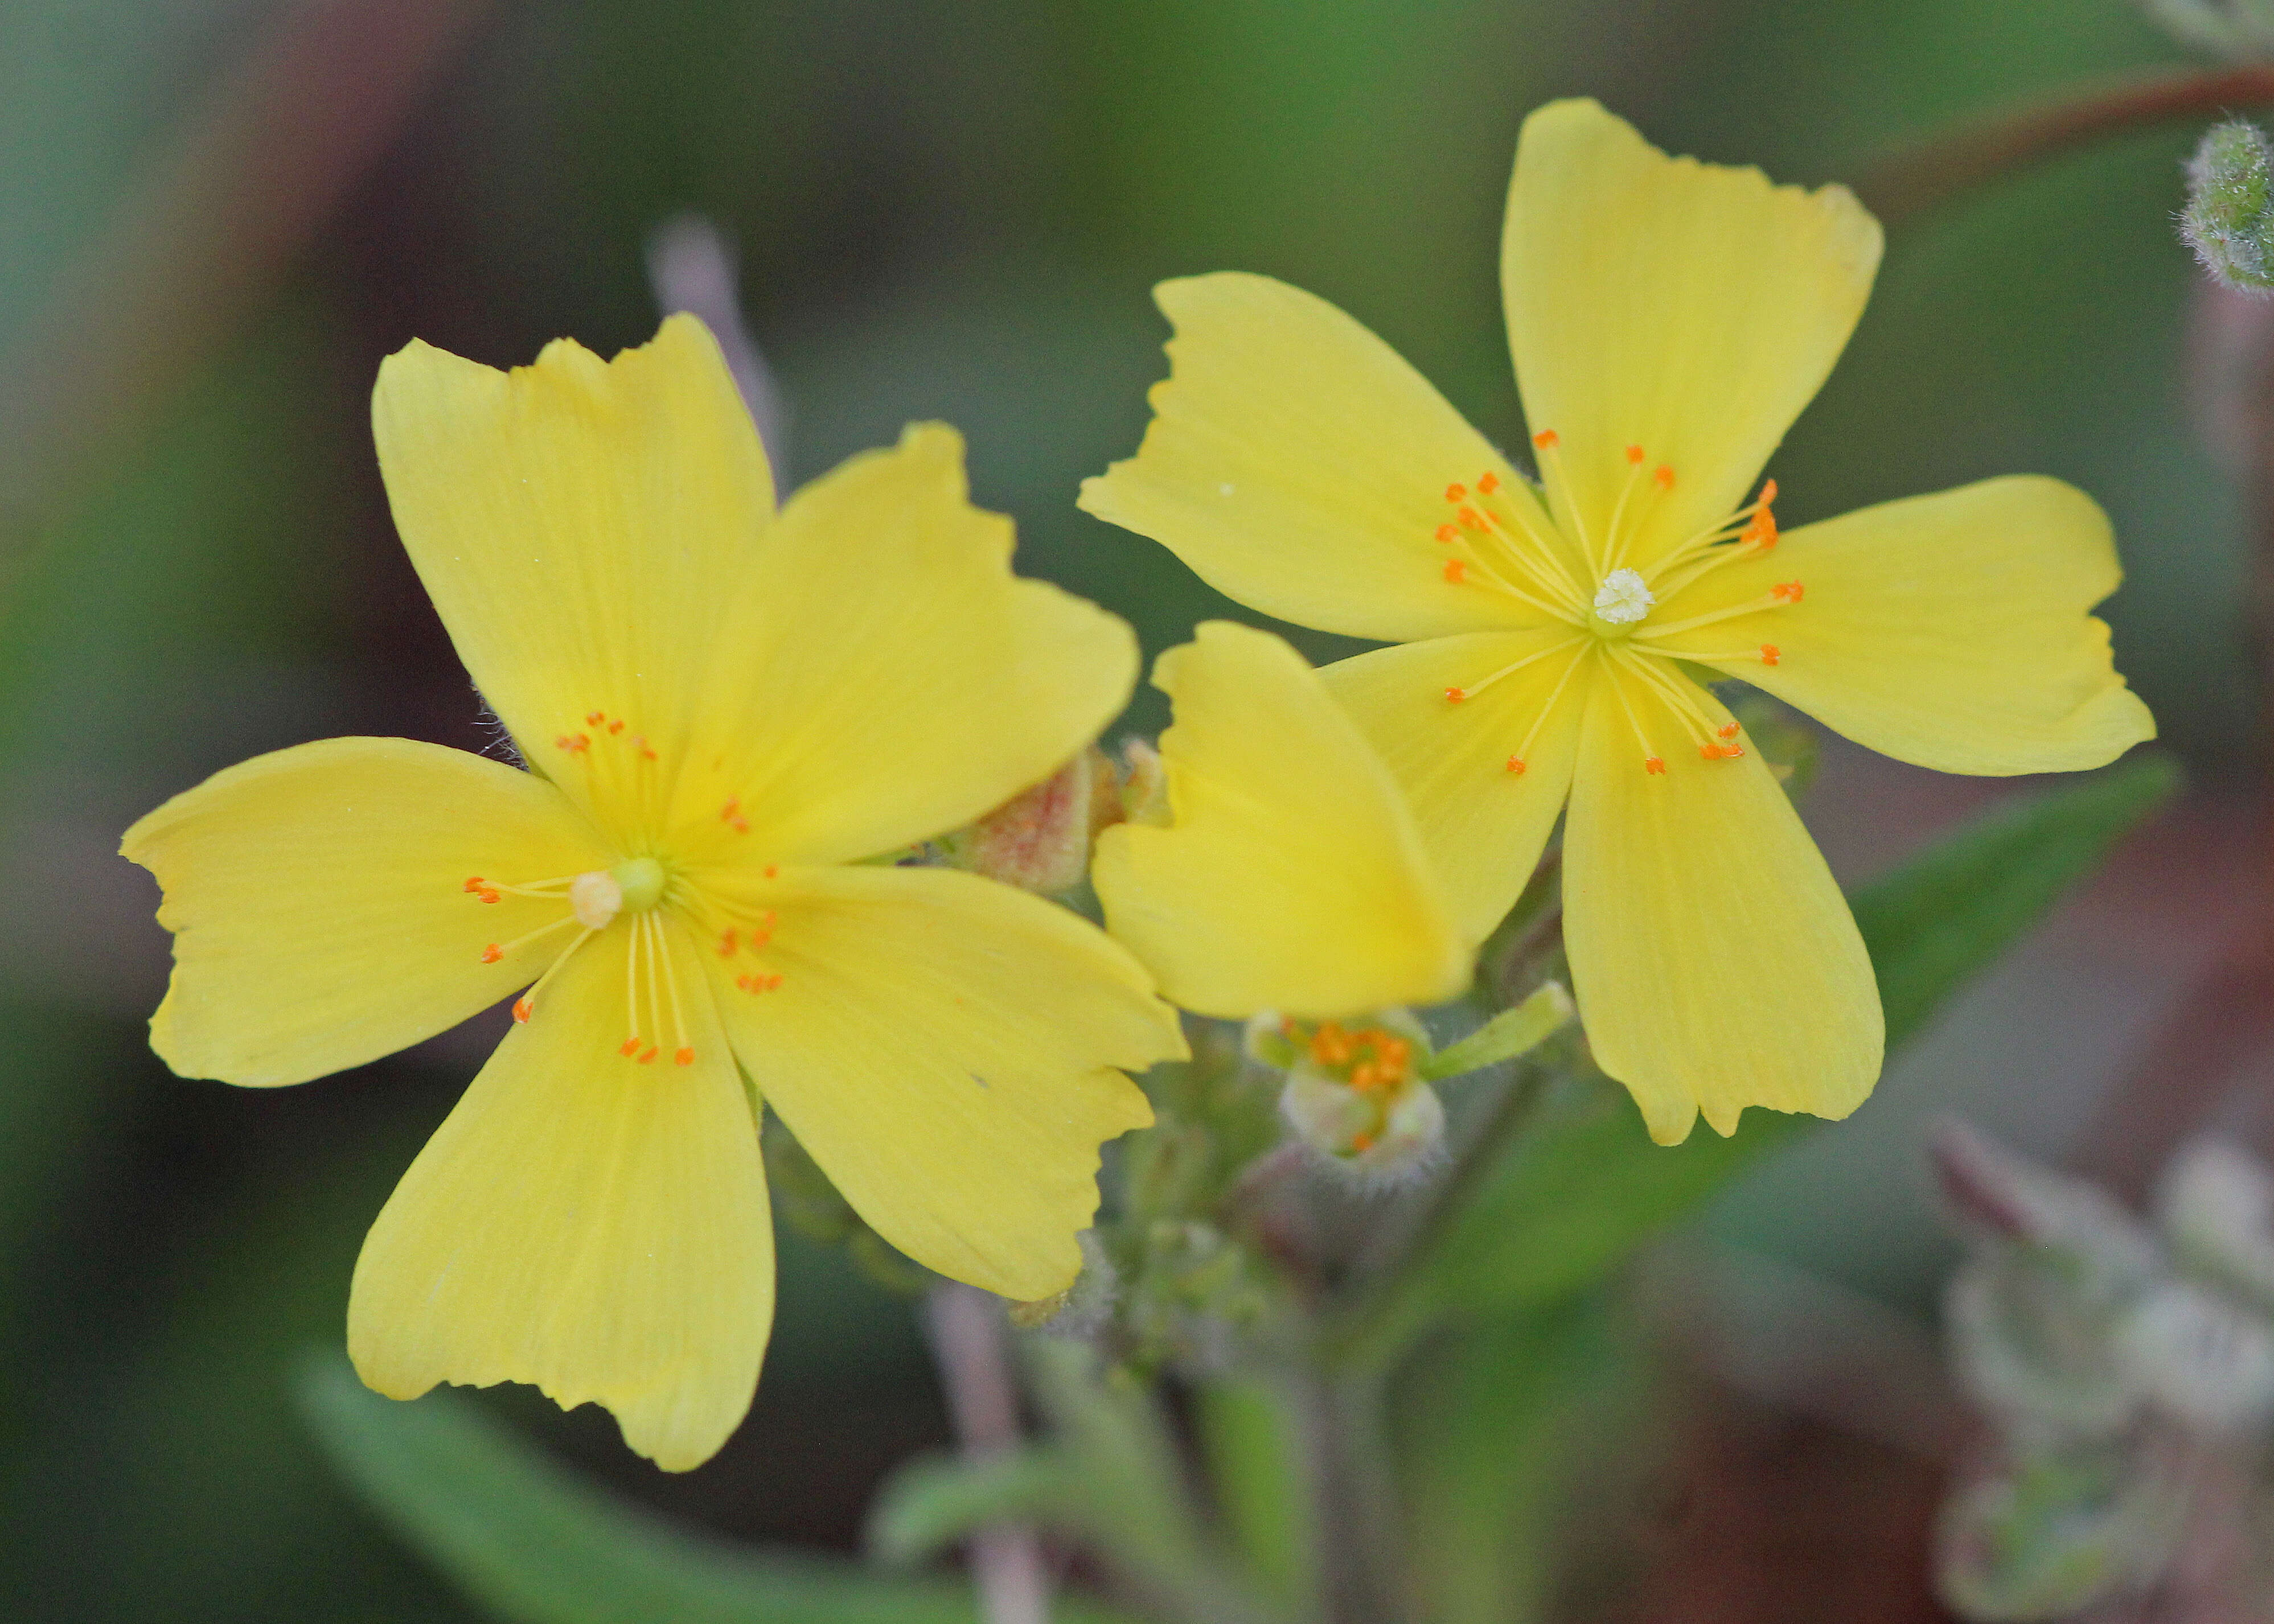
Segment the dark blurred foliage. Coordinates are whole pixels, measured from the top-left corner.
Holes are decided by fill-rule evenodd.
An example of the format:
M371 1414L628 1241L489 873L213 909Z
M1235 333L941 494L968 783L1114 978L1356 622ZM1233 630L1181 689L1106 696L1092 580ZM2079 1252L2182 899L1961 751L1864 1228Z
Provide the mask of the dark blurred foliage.
M1596 94L1664 145L1807 181L1839 178L1952 117L2174 55L2121 0L587 0L491 9L451 46L277 282L159 286L166 332L241 307L181 374L94 378L99 410L77 455L19 460L0 627L0 1614L37 1620L445 1619L462 1613L333 1486L287 1411L282 1377L298 1348L336 1341L356 1244L389 1187L478 1063L494 1031L456 1034L353 1075L270 1094L173 1079L142 1043L167 963L147 879L110 853L133 816L249 753L341 732L385 732L478 747L477 702L390 533L363 409L378 359L415 335L501 366L567 333L608 352L652 331L642 244L674 212L702 211L741 245L749 321L781 378L796 480L934 416L967 432L979 500L1016 515L1025 564L1127 614L1155 651L1227 606L1158 549L1076 512L1075 484L1135 446L1163 335L1147 290L1162 275L1231 267L1277 274L1335 300L1384 334L1495 438L1521 429L1497 317L1498 215L1519 119L1550 95ZM2203 773L2237 771L2251 750L2236 614L2241 554L2234 497L2198 445L2182 396L2182 338L2193 273L2169 226L2192 129L2172 128L2064 161L1902 231L1850 357L1777 464L1792 521L2017 468L2073 478L2113 513L2133 579L2113 607L2120 661ZM306 8L237 0L8 0L0 6L0 395L12 420L40 424L54 373L24 365L50 310L101 278L125 210L244 60ZM693 1520L749 1535L846 1545L876 1476L944 1427L906 1309L786 1235L781 1315L757 1412L729 1452L691 1477L666 1480L622 1453L606 1418L508 1393L505 1410L577 1460Z

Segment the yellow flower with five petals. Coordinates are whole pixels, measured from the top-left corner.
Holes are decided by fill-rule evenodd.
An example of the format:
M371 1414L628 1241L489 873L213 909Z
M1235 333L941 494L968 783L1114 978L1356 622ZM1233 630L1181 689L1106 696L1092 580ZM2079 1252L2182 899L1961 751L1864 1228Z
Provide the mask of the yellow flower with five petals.
M1329 304L1264 277L1224 274L1163 283L1172 366L1139 455L1084 485L1086 509L1163 543L1229 596L1290 621L1395 644L1329 666L1322 675L1402 783L1466 928L1480 937L1510 908L1563 814L1566 935L1576 995L1598 1062L1632 1091L1654 1139L1679 1142L1699 1114L1726 1134L1748 1104L1843 1116L1868 1094L1880 1068L1884 1027L1870 962L1825 863L1736 721L1693 672L1751 681L1884 754L1947 771L2004 774L2092 768L2153 734L2152 718L2112 669L2105 626L2087 613L2120 579L2106 522L2088 497L2050 478L2007 477L1780 533L1763 464L1829 372L1864 306L1881 251L1879 226L1844 189L1775 187L1758 171L1669 158L1591 101L1537 109L1524 125L1505 222L1502 272L1508 330L1540 479L1525 478L1382 341Z
M615 1413L629 1445L673 1470L708 1459L749 1409L771 1323L773 1259L756 1110L762 1094L876 1231L930 1268L1021 1300L1049 1297L1073 1280L1102 1141L1150 1119L1123 1071L1184 1052L1175 1017L1126 951L1066 910L971 875L867 861L958 826L1050 774L1118 712L1135 676L1134 643L1125 623L1050 586L1010 575L1011 525L968 504L959 438L929 425L806 486L778 515L765 458L709 333L674 317L652 343L606 363L567 340L508 374L416 343L384 364L373 402L380 458L400 531L462 657L532 770L402 739L334 739L253 759L172 800L129 831L123 850L159 876L177 963L152 1041L176 1071L255 1086L291 1084L381 1057L522 990L511 1032L401 1182L367 1237L350 1290L349 1350L371 1386L407 1399L440 1382L532 1381L566 1407L595 1400Z

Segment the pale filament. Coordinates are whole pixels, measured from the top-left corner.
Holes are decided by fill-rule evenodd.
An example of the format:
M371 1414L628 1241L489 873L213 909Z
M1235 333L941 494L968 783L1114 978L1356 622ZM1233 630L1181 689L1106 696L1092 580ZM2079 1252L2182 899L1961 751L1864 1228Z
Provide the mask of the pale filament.
M1653 624L1637 633L1634 639L1638 643L1668 636L1724 620L1776 608L1801 600L1800 583L1781 583L1762 596L1742 603L1668 623Z
M1622 663L1645 680L1690 733L1692 741L1709 759L1742 755L1742 748L1722 741L1728 737L1704 706L1687 680L1663 666L1658 659L1644 655L1622 652Z
M1623 531L1623 523L1635 489L1643 478L1646 455L1640 445L1630 444L1624 451L1630 471L1623 485L1607 528L1606 557L1606 575L1623 565L1626 536ZM1673 478L1671 470L1661 463L1652 477L1652 485L1660 496L1671 488ZM1635 531L1638 535L1647 513L1638 513Z
M596 709L584 714L583 729L556 736L553 745L584 766L594 806L629 811L636 825L653 827L663 810L664 788L658 750L644 734L629 732L628 720Z
M1772 506L1778 492L1775 480L1766 480L1756 500L1671 550L1645 574L1656 596L1667 600L1716 567L1738 558L1757 556L1774 546L1778 536ZM1724 545L1734 542L1746 544L1736 546ZM1678 568L1682 573L1668 578Z
M1457 505L1456 522L1439 527L1438 539L1449 543L1461 539L1465 533L1483 533L1498 538L1509 560L1530 575L1534 583L1558 602L1546 602L1495 570L1474 545L1462 541L1468 558L1449 562L1446 578L1459 584L1469 568L1476 568L1488 584L1553 617L1577 622L1583 612L1578 589L1548 543L1540 537L1513 502L1493 502L1500 483L1497 476L1488 471L1479 478L1473 491L1457 483L1446 487L1446 500Z
M1556 500L1569 518L1591 579L1600 580L1608 568L1597 555L1560 451L1560 437L1554 430L1543 430L1532 437L1544 484L1550 483L1551 497Z
M1584 640L1574 639L1548 645L1509 665L1472 684L1447 689L1445 697L1456 703L1473 697L1502 679L1525 668L1537 661L1570 646L1573 642L1581 642L1584 648Z
M532 1018L538 996L584 944L598 933L591 929L584 929L570 944L539 977L537 981L513 1004L513 1017L517 1023L527 1024Z
M1508 759L1508 771L1520 774L1525 771L1532 746L1588 651L1589 643L1585 638L1572 640L1577 646L1572 657L1539 710L1518 748Z
M1608 673L1608 684L1628 721L1644 756L1645 772L1662 775L1666 770L1664 762L1653 749L1648 737L1626 693L1618 672L1615 669Z

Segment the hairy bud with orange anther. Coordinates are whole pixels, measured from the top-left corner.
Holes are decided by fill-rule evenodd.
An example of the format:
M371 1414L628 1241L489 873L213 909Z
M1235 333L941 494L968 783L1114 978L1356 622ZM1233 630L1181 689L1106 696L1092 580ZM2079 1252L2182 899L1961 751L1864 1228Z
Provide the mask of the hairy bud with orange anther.
M1265 1015L1248 1023L1250 1055L1287 1072L1280 1109L1299 1139L1334 1166L1370 1180L1399 1181L1425 1170L1442 1147L1446 1116L1439 1097L1420 1073L1432 1051L1426 1034L1412 1014L1398 1009L1353 1021L1308 1023Z

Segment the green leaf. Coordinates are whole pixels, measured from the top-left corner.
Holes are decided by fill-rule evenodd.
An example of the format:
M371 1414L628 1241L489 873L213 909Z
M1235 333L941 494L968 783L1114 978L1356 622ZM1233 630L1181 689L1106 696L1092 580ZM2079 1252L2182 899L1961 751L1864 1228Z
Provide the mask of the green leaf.
M1305 1477L1310 1445L1299 1410L1287 1382L1271 1374L1231 1370L1196 1384L1193 1395L1194 1420L1215 1496L1222 1510L1225 1530L1259 1584L1279 1605L1291 1611L1304 1611L1316 1590L1315 1558L1320 1538L1314 1494Z
M1639 1340L1613 1319L1605 1293L1596 1291L1540 1312L1502 1312L1430 1342L1427 1380L1394 1383L1410 1507L1411 1568L1422 1591L1424 1614L1437 1624L1523 1624L1550 1615L1555 1580L1571 1573L1573 1523L1599 1524L1623 1476L1642 1477L1649 1456L1632 1439L1647 1387Z
M963 1624L980 1618L968 1588L958 1583L883 1578L839 1559L743 1549L686 1531L579 1480L505 1431L466 1398L443 1391L403 1404L366 1390L343 1358L330 1355L309 1360L296 1383L300 1410L338 1470L384 1521L487 1613L515 1624ZM1061 1598L1053 1616L1070 1624L1114 1624L1118 1615Z
M879 1560L899 1568L917 1564L990 1522L1033 1520L1080 1487L1059 1461L1043 1450L1018 1449L984 1460L968 1461L944 1454L926 1455L899 1467L871 1504L863 1544Z
M1472 1034L1433 1056L1419 1068L1421 1077L1432 1081L1457 1077L1528 1053L1570 1020L1575 1010L1570 996L1560 982L1549 981L1520 1003L1502 1011Z
M1727 1139L1701 1128L1679 1147L1652 1145L1625 1091L1597 1073L1548 1079L1533 1071L1543 1094L1527 1127L1479 1182L1473 1197L1426 1238L1419 1254L1356 1304L1337 1338L1344 1357L1379 1366L1397 1357L1431 1321L1446 1314L1555 1301L1599 1282L1651 1235L1690 1212L1760 1157L1818 1125L1816 1118L1751 1110ZM2083 781L2006 803L1862 890L1850 899L1878 976L1891 1047L1913 1034L1974 974L2037 923L2070 885L2093 870L2121 836L2174 793L2180 775L2168 760L2150 755Z

